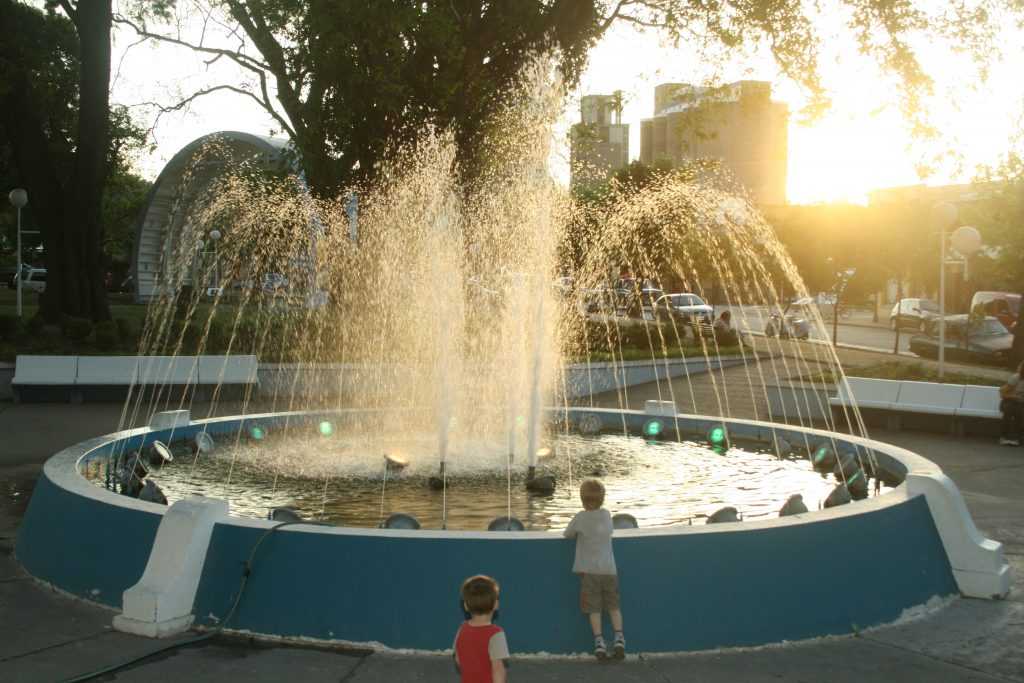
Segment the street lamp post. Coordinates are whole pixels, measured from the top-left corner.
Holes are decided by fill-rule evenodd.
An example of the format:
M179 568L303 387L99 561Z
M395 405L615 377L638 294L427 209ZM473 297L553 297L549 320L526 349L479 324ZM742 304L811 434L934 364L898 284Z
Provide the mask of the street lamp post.
M219 289L219 262L217 248L218 243L222 236L221 232L218 229L210 230L209 236L213 243L214 253L214 266L215 270L214 275L214 288Z
M20 319L22 316L22 277L21 212L23 207L27 205L28 201L27 190L20 188L15 188L9 192L9 201L17 209L17 227L16 248L17 252L16 263L16 288L17 292L16 313Z
M933 216L935 223L939 230L940 246L939 315L938 371L938 375L941 380L944 373L946 328L945 319L946 314L945 307L945 275L947 231L956 223L958 216L958 210L956 206L948 202L943 202L933 206Z

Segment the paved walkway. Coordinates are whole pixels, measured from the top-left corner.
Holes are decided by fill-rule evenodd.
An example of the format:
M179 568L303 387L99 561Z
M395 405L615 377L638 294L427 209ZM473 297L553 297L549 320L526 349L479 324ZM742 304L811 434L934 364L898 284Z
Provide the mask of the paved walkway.
M1005 601L958 600L920 620L848 637L746 651L735 650L678 656L630 657L625 663L600 665L588 659L515 659L509 675L512 681L651 682L755 683L785 681L848 683L871 681L1024 681L1024 598L1016 588ZM116 428L120 414L119 405L0 405L0 564L0 682L47 682L67 679L158 650L169 644L114 632L109 628L114 613L56 594L26 577L12 558L14 534L42 462L61 447ZM458 680L447 657L316 649L254 644L242 639L220 638L156 655L98 681L217 681L325 681L354 683ZM1024 450L1000 448L983 439L956 440L929 434L876 432L872 436L916 450L937 462L958 483L981 531L1003 542L1017 577L1024 574ZM726 370L726 386L747 386L743 367ZM641 402L648 387L631 391L630 403ZM750 391L736 392L734 414L739 415L740 397ZM694 392L709 391L698 380Z

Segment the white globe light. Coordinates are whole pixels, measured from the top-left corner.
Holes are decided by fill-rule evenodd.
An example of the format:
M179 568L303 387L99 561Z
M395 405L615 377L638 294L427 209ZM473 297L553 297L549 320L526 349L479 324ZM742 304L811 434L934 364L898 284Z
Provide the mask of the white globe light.
M212 240L217 241L222 237L220 236L222 236L220 231L216 229L210 231L209 235Z
M950 242L953 248L962 255L969 256L977 252L981 247L982 243L982 239L978 230L970 226L962 226L954 231L950 238Z
M15 188L9 192L9 200L12 205L18 209L22 208L28 204L28 195L26 190L21 188Z
M932 214L934 222L939 228L944 229L952 226L957 220L959 213L958 209L954 204L947 202L942 202L935 205L932 209Z

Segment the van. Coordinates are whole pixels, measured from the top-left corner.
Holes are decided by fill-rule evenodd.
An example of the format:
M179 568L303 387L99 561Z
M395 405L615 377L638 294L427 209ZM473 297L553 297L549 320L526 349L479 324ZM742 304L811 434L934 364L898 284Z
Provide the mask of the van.
M979 315L996 317L1008 330L1013 330L1018 320L1021 300L1021 295L1007 292L987 291L978 291L973 295L970 308L972 315Z

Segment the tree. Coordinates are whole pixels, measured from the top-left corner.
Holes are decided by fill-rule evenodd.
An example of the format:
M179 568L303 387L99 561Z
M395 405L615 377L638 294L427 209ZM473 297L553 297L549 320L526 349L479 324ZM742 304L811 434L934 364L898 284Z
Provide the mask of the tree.
M495 113L505 105L523 66L538 53L557 49L559 70L568 85L577 82L590 47L616 22L663 30L676 40L736 49L752 45L765 46L784 72L807 88L816 109L825 105L817 64L819 39L808 4L800 0L719 1L687 0L403 0L209 0L208 16L231 26L231 45L190 42L160 28L176 5L175 0L162 0L138 6L145 10L117 19L144 37L172 42L207 54L212 59L231 59L253 77L250 86L224 84L202 90L162 109L176 109L211 91L230 90L258 102L295 143L314 193L331 196L339 187L373 179L383 160L404 145L414 144L425 125L454 130L460 150L458 162L464 178L472 178L482 163L479 143ZM931 86L907 38L914 33L942 34L980 56L995 18L964 3L928 3L921 0L839 0L862 52L871 56L903 81L905 110L920 113L920 98Z
M45 13L12 0L0 0L0 22L8 29L0 48L0 107L3 128L19 178L29 191L33 214L43 228L48 272L47 291L41 301L41 313L48 321L59 322L63 315L102 321L110 317L103 281L102 255L103 233L101 219L103 192L107 177L110 133L109 93L111 10L110 0L97 0L79 5L71 0L48 1ZM67 18L57 14L58 6Z

